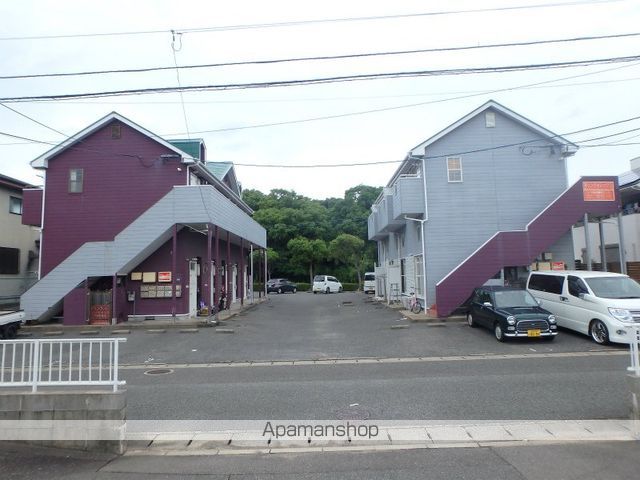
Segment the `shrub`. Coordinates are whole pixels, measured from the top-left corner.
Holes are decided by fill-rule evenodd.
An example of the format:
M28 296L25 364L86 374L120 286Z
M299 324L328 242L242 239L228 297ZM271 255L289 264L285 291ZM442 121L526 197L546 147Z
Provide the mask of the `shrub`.
M357 283L342 283L343 289L343 291L358 291L359 289L359 284Z
M301 282L295 282L297 285L297 289L302 292L309 291L311 290L311 286L309 283Z

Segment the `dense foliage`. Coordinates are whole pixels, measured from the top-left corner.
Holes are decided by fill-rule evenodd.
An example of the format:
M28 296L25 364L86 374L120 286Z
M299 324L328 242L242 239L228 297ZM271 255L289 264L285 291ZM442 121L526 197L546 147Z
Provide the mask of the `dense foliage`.
M267 231L270 278L283 277L311 283L314 275L319 274L334 275L343 282L360 282L362 273L372 270L376 255L376 244L367 240L367 221L371 206L381 192L381 188L359 185L346 191L343 198L331 198L324 200L315 200L297 194L293 191L274 189L268 195L256 190L244 190L243 200L255 211L254 217Z

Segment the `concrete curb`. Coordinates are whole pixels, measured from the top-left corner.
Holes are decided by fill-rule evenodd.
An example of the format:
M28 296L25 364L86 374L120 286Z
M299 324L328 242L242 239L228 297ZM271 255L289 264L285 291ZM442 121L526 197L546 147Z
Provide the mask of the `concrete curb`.
M619 420L578 420L534 421L521 421L474 422L467 423L449 422L409 425L407 421L396 427L382 420L376 438L318 437L273 438L254 428L246 429L227 429L218 431L146 432L126 433L130 448L126 455L148 455L181 456L268 454L287 453L310 453L454 448L506 447L551 444L606 442L629 442L638 440L638 424L631 421ZM314 423L340 424L344 422L332 422L313 422ZM373 425L377 422L366 421L357 423Z

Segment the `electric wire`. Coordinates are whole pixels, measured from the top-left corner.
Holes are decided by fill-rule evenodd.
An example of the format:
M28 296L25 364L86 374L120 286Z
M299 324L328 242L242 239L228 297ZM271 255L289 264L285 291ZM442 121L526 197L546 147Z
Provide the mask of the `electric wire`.
M267 164L245 163L241 162L233 164L237 166L263 168L292 168L296 169L307 168L331 168L382 165L400 163L406 160L394 160L350 163L328 164ZM449 152L445 154L429 156L424 156L425 159L432 159L445 158L451 156L463 155L504 149L513 147L526 146L530 146L544 148L550 147L555 145L532 145L541 140L538 138L529 140L478 149L467 150L456 152ZM640 120L640 116L632 117L573 131L561 134L555 134L548 137L550 139L559 138L618 125L633 121ZM0 131L0 135L42 144L55 144L51 142L43 141L4 132ZM585 139L580 142L589 142L634 131L640 130L639 128L610 135ZM90 151L96 153L105 153L100 151L83 147L77 147L72 145L68 148L83 151ZM138 158L141 161L141 156L129 154L119 154L123 156ZM614 144L614 146L619 146L622 144ZM601 146L610 146L605 144L600 145ZM598 145L590 145L593 147Z
M319 24L353 22L378 21L382 20L436 16L494 12L501 11L513 11L517 10L549 8L617 3L625 0L582 0L576 1L550 3L462 10L454 10L416 13L372 16L301 20L281 22L246 24L193 28L173 29L182 33L199 33L254 29L276 28ZM0 37L0 41L42 40L101 37L165 34L170 30L153 30L67 34L18 36Z
M254 65L263 65L298 62L316 61L342 60L386 56L409 55L427 53L437 53L472 50L541 45L598 40L628 38L640 36L640 32L593 36L586 36L560 39L540 40L464 46L380 52L359 53L353 54L316 56L272 59L187 65L138 68L66 72L59 72L35 74L9 75L0 75L0 80L29 79L60 77L85 76L112 74L120 74L145 73L178 69L182 70L191 69L211 68ZM182 34L172 30L171 32L174 37Z
M46 95L11 97L0 97L0 102L30 102L34 101L110 97L115 96L172 93L178 91L188 92L197 91L220 91L313 85L371 80L444 76L512 72L564 68L582 67L605 64L636 62L640 60L640 55L629 56L538 64L528 64L504 66L459 68L455 69L429 70L377 73L313 78L264 82L210 85L198 85L178 87L163 87L117 90L109 91Z

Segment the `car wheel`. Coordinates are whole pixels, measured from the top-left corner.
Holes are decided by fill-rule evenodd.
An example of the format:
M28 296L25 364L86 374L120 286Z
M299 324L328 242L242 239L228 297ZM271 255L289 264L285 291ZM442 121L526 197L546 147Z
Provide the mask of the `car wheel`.
M325 293L326 294L330 294L331 292L329 287L327 287Z
M342 289L344 288L340 287L339 286L338 293L340 293L344 290Z
M17 337L17 328L16 326L11 324L12 325L6 325L4 329L4 332L3 337L6 339L13 339Z
M314 290L313 293L313 294L317 294L318 292Z
M501 326L497 321L494 325L494 334L496 338L499 342L504 342L505 338L504 333Z
M596 343L601 345L605 345L609 343L609 337L608 330L606 326L602 321L598 320L594 320L590 326L590 336Z
M469 326L469 327L474 328L478 325L475 322L471 313L468 313L467 316L467 322Z
M297 288L293 288L292 293L296 294L295 293L297 292Z

